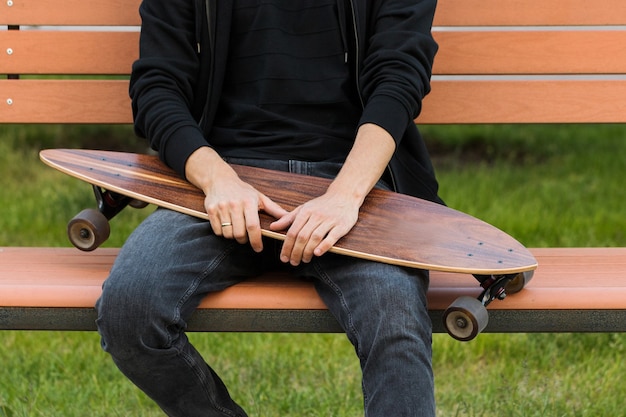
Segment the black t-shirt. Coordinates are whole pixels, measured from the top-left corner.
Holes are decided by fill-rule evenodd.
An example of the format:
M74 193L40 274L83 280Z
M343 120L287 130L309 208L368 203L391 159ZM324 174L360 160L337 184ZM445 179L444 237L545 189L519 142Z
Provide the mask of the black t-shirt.
M343 161L352 146L361 109L352 72L353 67L347 54L347 24L344 13L337 9L337 0L233 0L234 4L233 22L229 48L230 52L225 83L210 140L211 144L224 156L257 158Z

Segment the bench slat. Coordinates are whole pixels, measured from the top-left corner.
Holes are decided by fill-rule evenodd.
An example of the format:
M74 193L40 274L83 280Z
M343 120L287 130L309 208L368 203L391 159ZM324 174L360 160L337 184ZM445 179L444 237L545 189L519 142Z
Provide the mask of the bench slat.
M626 30L618 31L589 30L531 31L452 31L434 32L434 36L440 47L432 73L439 75L459 74L464 75L497 74L518 74L522 75L545 74L626 74L626 57L624 45L626 44Z
M532 250L540 264L533 281L522 292L508 297L505 302L495 302L490 305L490 322L485 332L588 332L593 331L626 332L626 248L542 248ZM100 293L100 287L117 253L118 249L100 249L91 253L83 253L71 248L0 248L0 329L51 330L95 330L95 313L93 305ZM299 281L278 273L251 280L207 297L189 322L189 329L194 331L342 332L338 324L326 309L310 283ZM445 331L441 323L443 310L459 295L477 295L479 291L474 280L464 275L432 272L429 294L430 315L436 333Z
M508 0L504 8L501 0L439 0L434 25L449 26L470 26L477 25L484 26L523 25L618 25L626 23L626 2L619 0L606 0L594 3L591 7L588 0ZM140 25L140 20L137 11L141 0L109 0L105 1L87 0L21 0L12 2L12 7L6 2L0 3L0 24L19 25Z
M537 248L531 250L538 260L540 266L529 286L523 291L507 298L506 303L495 302L489 307L495 309L539 309L543 310L560 309L626 309L626 248L569 248L549 249ZM92 307L99 294L102 282L106 277L118 250L114 249L100 249L92 253L84 253L72 248L9 248L0 249L0 305L19 307ZM201 304L201 308L238 309L292 309L315 310L326 309L310 283L291 279L286 274L274 274L250 280L210 296ZM431 309L442 310L459 295L476 295L479 291L477 283L467 275L432 272L429 299ZM568 289L565 296L560 295L564 289Z
M0 2L0 25L100 25L125 26L140 25L138 10L141 0L109 0L105 1L91 0L14 0L10 6L8 1Z
M432 72L438 75L463 74L622 74L626 73L626 56L623 52L626 41L626 31L570 31L485 31L435 32L434 36L441 47ZM0 51L12 50L12 54L5 56L0 68L0 72L12 74L129 74L133 62L138 56L138 32L74 31L0 31ZM580 59L583 50L585 59Z
M0 51L5 51L10 47L12 54L3 56L0 72L11 74L129 74L132 63L138 55L139 32L133 32L28 31L0 31Z
M605 0L591 3L587 0L443 0L439 0L437 7L434 24L442 26L510 26L575 25L621 25L626 24L626 3L622 0Z
M626 79L608 80L508 80L504 79L500 81L463 80L434 80L431 94L426 97L422 113L416 121L423 124L480 123L621 123L626 122Z
M574 80L517 80L513 81L451 80L433 80L432 92L426 99L423 111L417 121L423 124L476 123L626 123L626 79ZM0 80L0 123L132 123L128 93L128 82L124 80Z
M0 80L0 123L132 123L132 117L128 92L128 81L124 80L28 80Z

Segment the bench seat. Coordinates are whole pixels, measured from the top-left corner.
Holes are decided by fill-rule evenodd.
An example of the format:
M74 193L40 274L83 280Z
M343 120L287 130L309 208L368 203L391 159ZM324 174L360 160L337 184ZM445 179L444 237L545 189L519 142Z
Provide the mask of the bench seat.
M491 321L485 332L626 332L626 248L531 248L540 265L531 283L520 293L508 296L505 302L494 301L489 307ZM88 254L71 248L0 247L0 329L33 330L94 330L95 313L93 306L100 293L102 285L119 249L99 249ZM333 319L309 282L294 279L285 274L276 273L251 279L221 292L207 296L188 325L194 331L340 332L337 322ZM429 294L429 306L435 332L444 332L440 317L447 306L460 295L478 296L480 289L476 281L468 275L432 272Z

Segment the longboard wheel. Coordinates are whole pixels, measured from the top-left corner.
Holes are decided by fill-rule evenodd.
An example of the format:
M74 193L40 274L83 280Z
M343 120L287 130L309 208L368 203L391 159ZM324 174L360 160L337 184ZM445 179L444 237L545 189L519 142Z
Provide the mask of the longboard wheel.
M514 294L522 290L531 280L535 272L531 270L532 271L527 271L519 273L505 286L505 290L506 294Z
M103 242L107 240L110 234L110 226L107 218L100 212L94 209L85 209L78 214L68 223L67 232L70 242L77 248L84 251L92 251L99 247Z
M444 322L444 326L449 334L454 338L461 341L468 341L474 339L478 334L484 330L488 323L488 312L481 302L474 298L467 296L463 296L455 300L446 310L443 317Z

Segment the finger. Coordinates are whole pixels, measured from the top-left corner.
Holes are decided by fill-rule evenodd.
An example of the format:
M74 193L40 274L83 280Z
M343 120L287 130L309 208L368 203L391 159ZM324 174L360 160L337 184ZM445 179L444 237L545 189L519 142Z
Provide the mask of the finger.
M221 222L219 219L213 218L215 219L209 219L209 221L211 228L213 232L216 236L223 236Z
M231 209L230 217L231 219L228 226L222 228L225 237L235 239L238 243L243 244L248 243L248 237L246 223L246 219L242 209L238 207L235 207Z
M233 201L220 201L215 205L216 207L214 210L217 214L219 228L221 229L221 236L230 239L235 239L241 243L246 243L248 239L245 239L245 226L243 213L240 203Z
M268 197L261 193L259 193L259 205L258 209L263 211L273 217L279 219L290 213Z
M212 229L215 235L231 239L234 237L234 225L239 222L233 219L228 203L207 204L206 205L206 209ZM236 211L232 212L236 214Z
M257 206L249 206L245 208L244 217L244 223L246 238L255 252L261 252L263 249L262 236L259 215Z
M294 223L287 234L288 238L286 240L287 244L283 248L283 254L285 258L289 257L289 263L295 266L303 262L311 262L313 250L322 239L326 233L319 221L309 217L302 227L297 229L297 233L293 230L297 223Z
M287 212L282 216L275 221L270 224L270 229L274 231L278 231L288 229L292 224L296 216L296 211L291 212Z
M315 247L313 251L313 255L319 257L331 250L332 248L342 236L341 234L334 233L336 229L332 229L322 241Z
M218 203L211 207L211 212L215 218L215 225L218 230L216 233L217 235L222 236L226 238L232 238L232 221L228 210L223 203Z
M287 231L281 250L280 256L280 260L285 263L289 263L292 257L292 253L301 229L300 223L297 217L296 218L289 228ZM281 223L279 221L275 223Z
M327 252L337 241L341 235L336 233L338 229L335 224L321 223L311 234L307 243L302 253L302 262L308 263L312 260L314 256L320 256Z
M205 205L205 209L207 213L211 228L214 234L218 236L223 236L223 230L222 223L227 223L221 221L220 216L218 212L217 206L206 203Z
M300 230L300 226L294 223L298 217L297 216L300 210L300 206L291 212L288 212L276 221L270 224L270 229L276 231L288 229L281 249L280 258L281 262L288 263L290 260L290 255L294 244L294 240Z
M233 232L232 222L228 221L221 221L220 224L220 230L221 236L225 237L226 238L232 238Z

